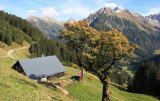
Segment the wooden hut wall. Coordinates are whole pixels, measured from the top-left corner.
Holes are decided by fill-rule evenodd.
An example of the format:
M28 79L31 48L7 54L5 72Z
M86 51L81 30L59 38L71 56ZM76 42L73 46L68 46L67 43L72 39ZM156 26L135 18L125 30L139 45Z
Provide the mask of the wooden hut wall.
M12 67L12 68L20 73L23 73L21 74L26 75L22 67L19 62L16 62Z
M47 79L51 80L62 77L66 74L63 72L59 73L58 73L47 77Z

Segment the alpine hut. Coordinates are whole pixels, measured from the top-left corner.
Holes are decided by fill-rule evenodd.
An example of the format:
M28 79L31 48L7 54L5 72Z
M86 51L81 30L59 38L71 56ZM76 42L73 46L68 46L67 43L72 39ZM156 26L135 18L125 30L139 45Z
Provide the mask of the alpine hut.
M14 69L18 71L18 72L23 74L27 76L31 79L38 80L49 80L62 77L66 74L64 73L66 70L66 69L56 56L46 56L48 57L41 56L43 57L28 59L24 60L20 60L15 63L12 67Z

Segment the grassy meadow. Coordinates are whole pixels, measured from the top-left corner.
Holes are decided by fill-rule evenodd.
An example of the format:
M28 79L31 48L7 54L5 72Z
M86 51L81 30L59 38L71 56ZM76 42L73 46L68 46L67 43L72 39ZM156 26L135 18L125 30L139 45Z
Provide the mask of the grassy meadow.
M79 99L79 101L101 101L102 91L102 85L99 79L95 76L90 73L86 72L85 73L85 77L84 81L73 85L66 86L65 88L70 94L72 96L76 99ZM118 87L112 84L109 85L110 93L111 93L110 95L111 101L159 101L158 98L156 98L152 96L141 94L131 93L121 90L120 87ZM80 72L80 70L70 67L66 67L67 69L66 73L69 74L74 75L75 72L75 74L79 72ZM87 78L91 76L94 76L94 81L89 81Z

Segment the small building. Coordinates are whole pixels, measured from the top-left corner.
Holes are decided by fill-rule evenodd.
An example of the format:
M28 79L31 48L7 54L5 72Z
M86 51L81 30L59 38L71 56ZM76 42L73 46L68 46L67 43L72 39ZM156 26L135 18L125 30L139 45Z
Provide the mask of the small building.
M64 76L65 74L66 69L56 56L46 56L48 57L41 56L43 57L28 59L24 60L20 60L15 63L12 67L13 69L18 71L18 72L23 74L27 76L31 79L36 80L43 80L43 81L59 78Z

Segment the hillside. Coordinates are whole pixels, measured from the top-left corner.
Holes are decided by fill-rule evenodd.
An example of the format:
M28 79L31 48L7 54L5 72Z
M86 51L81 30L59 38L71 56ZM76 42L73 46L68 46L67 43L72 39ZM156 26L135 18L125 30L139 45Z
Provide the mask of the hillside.
M72 85L66 86L65 88L70 94L72 96L77 99L79 99L79 101L100 101L102 94L101 96L102 90L102 85L100 81L97 77L90 73L86 72L85 73L85 77L84 82L79 83ZM117 85L113 83L110 83L109 87L110 91L110 95L111 101L157 101L159 100L153 97L141 94L131 93L125 91L124 87ZM66 67L67 69L66 73L72 75L76 74L77 73L81 71L74 68L68 67ZM86 78L93 76L94 78L94 80L92 81L90 81Z
M1 41L9 45L12 45L12 42L14 42L22 46L23 46L23 42L25 41L30 44L32 44L32 42L36 42L45 37L43 36L42 32L39 29L35 27L31 24L25 20L21 18L14 15L9 14L3 11L0 11L0 16L1 14L0 19L0 41Z
M1 92L0 96L0 100L12 100L35 101L56 101L77 101L75 100L82 101L87 101L91 100L96 101L100 101L101 97L102 85L97 77L87 72L85 74L85 79L83 83L78 83L66 86L65 89L69 92L69 96L64 95L60 90L53 88L52 87L48 88L39 84L25 76L19 73L12 69L11 70L11 66L18 60L15 60L9 57L3 57L5 58L0 58L0 81L1 79L0 88L0 92ZM111 100L116 101L158 101L158 99L154 98L154 97L141 94L128 93L128 92L118 89L119 86L115 86L115 84L110 84L111 95L110 93ZM30 54L28 53L28 49L23 49L21 50L15 50L12 54L15 58L18 57L18 59L25 59L30 57ZM65 67L67 68L67 72L65 72L71 76L72 76L77 73L81 71L80 70L70 67ZM2 44L6 47L3 51L7 53L11 47L5 44ZM94 81L88 81L87 77L89 77L92 76L95 78ZM67 78L63 79L59 79L58 81L62 81L67 80L69 79ZM17 45L18 48L22 47Z
M25 41L29 43L32 43L32 41L31 37L30 37L20 30L21 29L16 28L5 21L0 19L0 41L1 41L9 45L13 44L12 43L12 42L19 43L17 44L24 45L22 44L23 42L24 41Z
M139 14L135 12L124 9L117 8L113 9L107 8L101 8L96 12L92 14L91 14L84 20L89 22L90 26L100 31L101 30L110 31L108 30L116 29L122 32L127 38L130 42L131 45L136 44L141 47L135 52L135 53L140 56L144 58L144 57L148 57L152 55L153 52L154 54L154 50L159 49L160 45L160 31L158 27L153 27L155 26L150 23L148 23L148 21L146 18Z
M141 63L145 63L146 64L151 61L153 61L155 63L156 67L158 67L159 69L160 63L160 54L156 55L155 55L150 58L147 59L142 61L131 64L133 65L135 70L139 69L137 68Z
M56 89L52 88L53 89L48 89L48 88L39 84L32 80L31 80L27 77L19 73L12 69L11 70L11 66L17 61L17 59L25 59L30 57L30 55L28 51L28 49L24 49L20 50L17 50L12 53L13 57L17 58L15 60L9 57L0 57L0 82L1 80L0 87L0 100L3 101L19 100L28 101L65 101L69 101L73 100L73 99L66 96L60 91ZM7 53L8 52L7 49L9 48L11 49L12 47L5 45L7 44L0 43L2 44L6 47L3 51ZM16 45L18 47L22 47L17 45ZM0 50L1 52L1 47Z
M50 89L35 82L22 75L11 69L11 67L16 61L20 59L24 59L32 57L32 56L29 51L30 45L33 44L37 43L37 42L42 40L39 40L45 38L44 42L48 40L43 35L41 31L25 20L21 18L14 15L9 14L2 11L0 11L0 27L0 35L0 39L2 39L0 42L0 81L1 79L0 88L0 100L3 101L19 100L28 101L42 101L55 100L62 101L66 100L69 101L74 100L62 94L61 91L54 89L55 88ZM53 40L49 41L52 42L52 41Z

